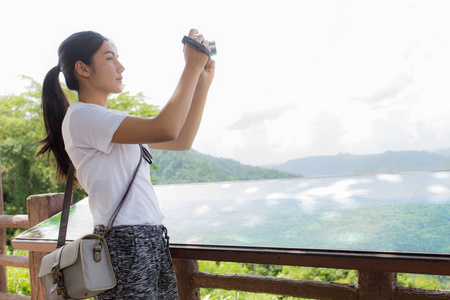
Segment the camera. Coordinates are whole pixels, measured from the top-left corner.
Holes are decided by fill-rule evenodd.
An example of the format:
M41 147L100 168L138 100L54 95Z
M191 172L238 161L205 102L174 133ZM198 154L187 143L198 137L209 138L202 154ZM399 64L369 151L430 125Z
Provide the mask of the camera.
M213 55L217 55L216 45L215 41L209 41L209 48L212 56Z
M209 50L202 44L191 38L187 36L184 36L182 40L183 45L184 44L188 44L193 47L197 50L205 53L209 55L209 56L216 55L217 55L216 45L215 41L209 41L209 46L210 50Z

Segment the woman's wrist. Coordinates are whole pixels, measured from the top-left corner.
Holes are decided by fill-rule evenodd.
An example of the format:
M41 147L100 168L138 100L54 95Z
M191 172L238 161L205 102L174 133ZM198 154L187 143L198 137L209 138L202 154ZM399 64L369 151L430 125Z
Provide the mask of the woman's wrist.
M189 71L187 72L192 72L197 76L199 77L203 71L204 70L204 66L201 66L201 64L191 63L187 61L185 64L185 70Z
M196 91L203 91L207 93L209 91L211 84L211 82L204 80L203 80L200 78L197 83L196 87Z

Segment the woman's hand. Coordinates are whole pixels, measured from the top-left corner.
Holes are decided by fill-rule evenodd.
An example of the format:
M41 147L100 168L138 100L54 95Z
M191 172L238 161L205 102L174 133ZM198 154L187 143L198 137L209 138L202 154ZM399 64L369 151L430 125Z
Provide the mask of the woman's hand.
M199 87L209 89L210 86L213 80L215 72L215 61L208 57L208 59L205 64L201 73L199 79L197 86L197 90ZM193 29L189 32L189 36L198 42L202 44L209 50L210 50L209 46L209 42L205 39L203 35L199 34L197 30ZM191 37L191 34L194 34L193 37Z
M197 88L201 87L208 88L209 88L213 80L215 72L215 62L216 61L209 59L200 75L197 85Z
M193 68L197 70L203 70L209 61L209 56L205 53L199 51L187 44L185 44L184 49L184 53L186 65L187 68ZM207 42L202 35L198 34L198 30L192 28L189 32L188 37L195 40L200 43L202 43L206 46L208 46Z

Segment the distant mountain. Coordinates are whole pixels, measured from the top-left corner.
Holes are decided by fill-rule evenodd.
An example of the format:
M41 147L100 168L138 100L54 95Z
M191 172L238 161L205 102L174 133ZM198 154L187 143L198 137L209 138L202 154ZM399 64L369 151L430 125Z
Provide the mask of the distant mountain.
M450 150L440 150L433 153L425 151L389 151L382 154L363 155L340 154L332 156L316 156L290 160L284 163L276 165L272 165L271 167L280 171L303 175L307 177L312 176L341 175L369 174L376 173L384 173L446 169L450 168Z
M438 154L443 156L447 156L450 157L450 149L440 149L438 150L433 152L433 153Z
M300 175L277 170L251 166L242 164L234 160L219 158L200 153L194 150L184 151L172 151L152 150L151 153L154 159L154 163L157 168L151 171L154 184L194 183L203 182L238 181L243 180L272 179L302 177Z

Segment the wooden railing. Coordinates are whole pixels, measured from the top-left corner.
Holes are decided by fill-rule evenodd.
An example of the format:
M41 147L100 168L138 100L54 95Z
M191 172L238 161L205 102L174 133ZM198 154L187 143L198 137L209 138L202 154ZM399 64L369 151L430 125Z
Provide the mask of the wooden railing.
M0 299L9 299L13 300L30 299L30 296L24 296L8 293L7 266L27 268L29 267L28 257L24 256L14 256L6 254L6 228L22 228L26 229L29 228L28 219L28 215L18 215L12 216L4 214L3 192L2 188L1 165L0 168Z
M203 246L172 244L171 251L178 280L180 300L200 300L199 288L210 288L272 294L317 299L356 299L360 300L383 299L413 300L420 299L450 299L450 291L443 291L408 288L397 286L396 272L450 275L450 257L442 259L438 258L432 259L416 254L396 256L379 253L353 252L339 252L328 250L314 251L240 247L212 246ZM329 268L358 269L358 284L345 284L283 278L253 276L237 274L216 274L200 272L197 260L225 261L285 265L322 267ZM29 224L33 226L45 220L61 210L63 194L47 194L31 196L27 199ZM54 246L45 246L41 243L30 245L29 249L31 299L45 300L43 279L37 277L41 259L47 253L53 250Z
M0 299L17 300L22 300L26 299L28 300L32 297L13 294L8 292L7 266L25 268L29 268L29 261L27 256L7 255L6 252L6 228L21 228L25 229L29 228L28 223L28 215L14 215L16 216L3 215L3 202L1 198L0 219L0 287Z
M423 268L428 273L450 274L450 259L441 264L437 261L431 264L423 264L418 257L391 258L387 257L370 258L370 256L352 257L349 252L346 259L341 254L325 251L307 255L301 251L288 254L281 252L259 249L240 248L222 247L214 249L187 247L172 245L171 250L179 284L180 299L199 299L199 288L207 288L243 291L257 293L263 293L312 299L344 299L367 300L390 299L394 300L445 299L450 299L450 291L431 290L402 287L398 285L396 272L387 272L382 270L417 270ZM308 280L302 280L234 274L215 274L200 272L198 266L197 260L191 258L197 258L201 260L212 260L285 265L354 269L358 269L358 284L346 284ZM337 261L330 264L330 259ZM292 255L298 257L292 259Z

